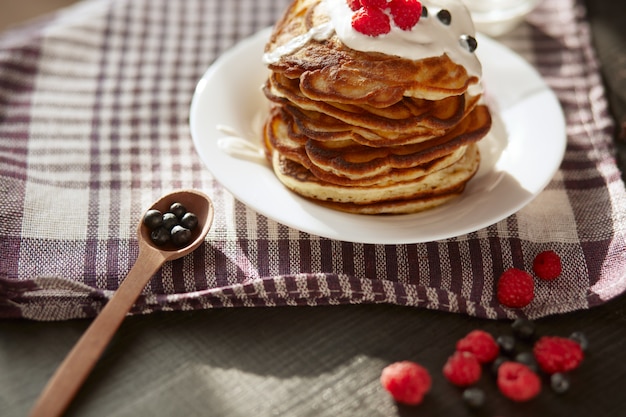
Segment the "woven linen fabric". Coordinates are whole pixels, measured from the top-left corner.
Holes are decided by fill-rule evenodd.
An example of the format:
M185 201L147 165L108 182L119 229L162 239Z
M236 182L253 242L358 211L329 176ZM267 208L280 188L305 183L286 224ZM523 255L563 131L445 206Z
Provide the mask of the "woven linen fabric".
M327 239L297 231L262 216L233 198L211 175L195 151L188 123L190 102L199 79L215 59L239 41L274 23L289 1L251 0L231 1L209 0L87 0L59 13L2 34L0 38L0 262L0 317L57 320L94 316L110 298L137 258L136 224L144 210L163 193L180 188L197 188L209 194L216 207L214 225L204 244L190 256L165 264L150 282L130 313L246 306L323 305L346 303L387 303L436 309L495 319L525 316L531 318L593 307L621 294L626 287L626 193L614 156L611 120L583 4L574 0L546 0L529 16L528 22L500 40L531 62L558 96L567 122L567 149L563 164L543 193L513 216L474 233L436 242L398 245L359 244ZM563 259L563 274L552 282L536 280L535 300L522 310L501 307L494 294L498 276L510 266L531 271L534 255L544 250L555 250Z

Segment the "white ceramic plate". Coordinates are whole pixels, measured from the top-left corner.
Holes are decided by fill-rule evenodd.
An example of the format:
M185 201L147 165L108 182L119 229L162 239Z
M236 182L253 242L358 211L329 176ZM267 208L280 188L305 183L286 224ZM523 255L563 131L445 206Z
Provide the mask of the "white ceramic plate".
M259 147L259 120L268 104L260 89L267 76L267 70L260 60L269 33L266 29L243 41L221 56L208 70L198 84L191 104L190 127L195 146L204 163L216 179L239 200L258 212L287 226L313 234L334 239L363 243L396 244L424 242L454 237L478 230L506 218L528 204L549 182L559 167L565 151L566 137L563 113L555 95L545 84L538 73L523 59L509 49L489 38L480 35L478 52L483 65L483 80L488 101L493 110L494 120L492 132L480 142L481 167L460 197L433 210L407 215L373 216L349 214L325 208L304 199L285 188L277 179L269 166L259 159L242 157L224 151L221 146L228 130Z

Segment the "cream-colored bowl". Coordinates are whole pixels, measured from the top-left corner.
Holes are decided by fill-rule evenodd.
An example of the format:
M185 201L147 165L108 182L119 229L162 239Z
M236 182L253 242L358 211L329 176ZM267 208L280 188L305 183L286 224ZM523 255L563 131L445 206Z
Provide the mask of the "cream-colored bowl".
M481 32L490 36L495 37L502 35L510 31L520 24L524 19L537 5L540 0L463 0L467 7L471 13L477 31Z

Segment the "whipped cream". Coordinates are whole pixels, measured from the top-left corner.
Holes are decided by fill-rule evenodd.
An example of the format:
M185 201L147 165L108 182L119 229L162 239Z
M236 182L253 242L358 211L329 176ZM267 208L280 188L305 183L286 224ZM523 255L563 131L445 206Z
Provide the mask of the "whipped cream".
M333 34L335 29L332 23L325 23L312 28L307 32L291 39L290 41L263 55L263 62L266 64L270 64L278 62L282 56L290 54L302 48L311 40L323 41L329 39Z
M412 29L407 31L399 28L392 21L390 33L373 37L357 32L352 26L352 17L354 13L345 0L321 0L319 12L327 14L330 18L329 22L315 27L263 56L263 63L270 64L278 62L282 56L295 52L312 40L322 41L328 39L334 34L348 47L363 52L378 52L414 60L439 56L444 53L457 64L465 67L469 74L480 78L482 74L482 67L476 55L468 47L466 41L467 37L475 38L475 29L469 11L460 0L425 0L420 2L427 8L427 16L423 14L419 21ZM445 24L436 15L442 10L447 10L451 16L451 24Z
M422 15L418 23L410 30L406 31L399 28L392 21L390 32L376 37L368 36L360 33L353 29L351 23L354 12L350 8L345 0L322 0L321 5L329 15L336 34L341 41L350 48L364 52L378 52L414 60L439 56L445 53L456 63L465 67L469 74L481 78L482 68L477 56L463 44L462 37L469 36L476 38L475 29L470 13L464 4L459 0L424 0L420 1L427 9L427 16ZM447 10L451 16L451 21L449 25L444 24L436 15L442 10Z

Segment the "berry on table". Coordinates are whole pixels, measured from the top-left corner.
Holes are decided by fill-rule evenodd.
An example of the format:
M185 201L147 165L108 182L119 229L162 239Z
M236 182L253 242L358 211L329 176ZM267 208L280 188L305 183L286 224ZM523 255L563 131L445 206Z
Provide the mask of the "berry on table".
M534 279L526 272L516 268L510 268L503 273L500 277L497 284L497 299L502 305L513 308L521 308L527 306L534 299Z
M508 354L512 354L514 351L516 347L516 342L514 337L510 335L499 335L496 340L496 344L497 343L501 352Z
M462 395L463 401L471 408L478 408L484 405L485 401L485 394L483 390L479 388L475 387L471 387L464 390Z
M504 363L510 361L510 359L504 356L499 356L499 357L495 359L493 363L491 365L491 372L495 375L497 376L497 373L500 366Z
M456 351L453 355L449 357L443 368L443 375L453 384L462 387L471 385L477 382L480 378L482 371L480 363L474 354L468 352Z
M577 331L572 333L569 337L572 340L578 343L580 346L583 352L587 351L589 346L589 342L587 337L583 332Z
M383 369L380 379L381 384L391 395L397 402L409 405L416 405L422 402L424 395L430 390L432 382L429 372L423 366L411 361L400 361L389 365Z
M569 390L570 386L570 379L568 375L564 373L555 373L550 376L550 384L551 388L555 393L560 394L564 393Z
M544 251L536 255L533 262L533 270L538 277L544 280L554 280L560 275L562 271L561 258L557 253L549 249L548 251Z
M528 351L524 351L517 354L514 359L516 363L517 362L523 364L530 368L533 372L538 372L538 365L536 360L532 352Z
M513 401L520 402L528 401L538 395L541 390L541 381L538 375L525 365L514 362L505 362L498 369L497 385L502 394Z
M519 317L512 324L513 335L501 335L496 339L488 332L478 329L472 330L456 342L454 352L447 360L442 369L444 377L451 383L463 389L461 397L467 407L475 409L483 406L486 401L486 394L476 383L480 380L484 364L489 363L490 376L495 376L497 387L504 396L515 402L525 402L534 398L541 392L543 376L545 382L555 394L562 394L570 390L571 380L568 372L577 368L583 360L583 351L589 346L585 334L579 331L574 332L567 338L555 336L543 336L535 341L535 325L533 321ZM431 378L427 371L419 365L409 361L394 363L384 369L380 379L383 386L398 402L409 404L418 404L431 387ZM518 339L525 340L517 347ZM532 344L532 349L527 348Z
M534 336L536 327L534 322L530 320L523 318L518 318L512 323L511 328L515 336L523 340L530 340Z
M535 344L533 348L533 353L538 364L541 370L548 374L567 372L577 368L583 360L584 355L580 344L570 339L556 336L543 336Z
M457 341L456 346L456 351L463 351L472 353L480 363L489 363L496 359L499 354L499 347L491 334L482 330L473 330L463 338Z

